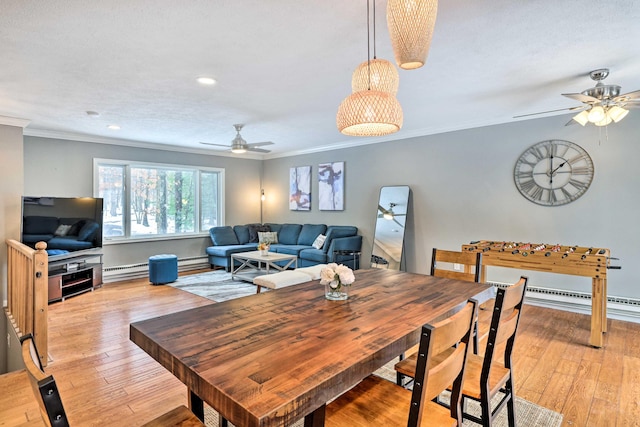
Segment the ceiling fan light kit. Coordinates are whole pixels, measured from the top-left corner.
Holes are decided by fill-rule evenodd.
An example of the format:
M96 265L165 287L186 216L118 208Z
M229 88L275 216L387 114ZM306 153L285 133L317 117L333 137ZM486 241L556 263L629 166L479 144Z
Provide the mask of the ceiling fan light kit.
M387 23L397 65L403 69L409 70L422 67L426 61L432 38L437 14L438 0L388 0L387 7Z

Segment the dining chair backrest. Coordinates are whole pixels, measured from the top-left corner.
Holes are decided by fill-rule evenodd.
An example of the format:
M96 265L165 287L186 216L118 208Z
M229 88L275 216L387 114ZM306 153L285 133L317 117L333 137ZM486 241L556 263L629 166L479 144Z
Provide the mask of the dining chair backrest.
M477 307L477 303L471 299L462 309L450 317L431 325L423 325L416 364L416 371L411 400L408 426L417 426L422 417L423 402L431 401L449 386L453 384L451 396L451 416L458 420L458 424L462 424L461 399L461 388L464 375L465 363L471 347L469 344L473 330Z
M511 358L527 285L528 281L527 277L522 276L517 283L506 288L502 289L498 289L485 352L481 377L481 384L488 384L491 368L494 361L497 361L497 357L502 355L504 367L511 370Z
M20 338L23 361L35 396L38 403L42 418L47 426L52 427L62 427L69 426L67 418L54 378L50 375L46 375L42 368L38 352L31 334L27 334Z
M431 269L430 275L434 276L460 280L471 282L480 282L481 277L482 255L480 252L463 252L444 250L433 248L432 252ZM461 270L454 270L454 264L460 265Z

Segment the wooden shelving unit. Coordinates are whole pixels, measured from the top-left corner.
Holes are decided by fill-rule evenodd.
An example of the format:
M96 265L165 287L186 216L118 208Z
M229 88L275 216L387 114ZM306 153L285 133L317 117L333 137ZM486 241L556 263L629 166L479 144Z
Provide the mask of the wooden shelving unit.
M96 288L102 286L102 253L90 253L88 254L70 255L61 259L56 259L49 262L49 267L48 288L49 292L48 299L49 303L60 300L64 301L68 297L74 296L88 291L92 291Z

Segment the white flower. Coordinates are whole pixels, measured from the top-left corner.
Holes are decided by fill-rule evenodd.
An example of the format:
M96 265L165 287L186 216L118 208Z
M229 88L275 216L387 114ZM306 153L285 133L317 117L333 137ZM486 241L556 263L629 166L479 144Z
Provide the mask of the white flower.
M343 285L347 286L352 284L355 280L354 272L348 267L344 265L338 265L335 263L331 263L321 270L320 277L320 284L329 286L334 289L339 289Z

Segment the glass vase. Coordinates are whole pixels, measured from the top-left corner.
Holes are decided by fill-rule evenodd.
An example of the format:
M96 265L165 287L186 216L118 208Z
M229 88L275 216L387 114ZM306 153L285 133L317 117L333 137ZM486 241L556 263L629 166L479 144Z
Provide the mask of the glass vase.
M335 301L346 300L348 299L348 294L349 286L347 286L340 284L337 287L333 287L329 284L325 284L325 295L326 299Z

